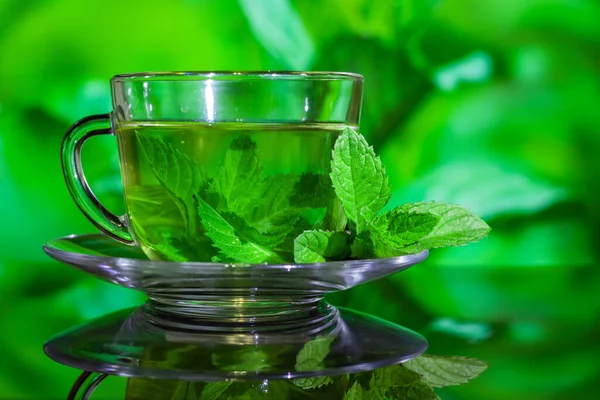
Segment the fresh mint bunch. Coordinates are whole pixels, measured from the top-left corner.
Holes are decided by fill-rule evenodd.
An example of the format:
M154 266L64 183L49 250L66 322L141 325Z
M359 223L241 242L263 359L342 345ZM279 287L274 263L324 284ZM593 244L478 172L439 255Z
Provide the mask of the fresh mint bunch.
M174 217L160 219L162 224L172 227L159 237L152 237L152 249L173 261L186 261L191 257L204 261L242 263L288 263L293 261L294 239L307 230L318 226L334 230L345 224L345 215L340 207L332 206L330 214L324 205L336 199L328 175L309 173L299 175L289 174L268 175L264 173L261 157L256 144L249 135L243 134L232 141L217 173L209 174L184 153L175 149L160 139L148 135L138 134L137 139L143 154L162 190L169 198L158 198L155 193L151 199L145 199L141 192L136 200L136 215L146 221L158 221L159 215L153 204L160 200ZM168 205L172 203L178 207L180 218ZM139 231L145 229L134 218L133 223ZM140 206L148 203L147 211Z
M362 135L347 127L342 133L335 144L331 166L331 179L336 195L340 200L348 221L348 226L344 233L347 237L345 242L331 231L306 231L295 239L294 261L298 263L306 263L328 261L338 259L342 254L357 259L391 257L420 252L432 248L464 245L479 240L488 234L490 230L489 226L478 216L459 206L436 202L421 202L404 204L389 211L382 212L390 198L390 189L387 175L380 159Z
M387 175L380 159L362 135L347 127L337 139L333 150L330 174L288 174L268 175L264 173L260 153L250 135L244 134L233 140L216 175L211 176L189 157L157 138L138 134L138 141L156 179L176 206L183 221L183 228L173 230L153 239L153 249L174 261L185 261L192 257L205 261L243 263L311 263L341 260L391 257L420 252L431 248L462 245L479 240L488 234L490 227L477 216L461 207L437 202L407 203L386 212L382 211L390 200L390 189ZM153 197L145 202L148 210L154 210L157 199ZM175 207L164 209L172 216ZM159 214L147 218L160 219ZM138 215L145 211L139 206Z

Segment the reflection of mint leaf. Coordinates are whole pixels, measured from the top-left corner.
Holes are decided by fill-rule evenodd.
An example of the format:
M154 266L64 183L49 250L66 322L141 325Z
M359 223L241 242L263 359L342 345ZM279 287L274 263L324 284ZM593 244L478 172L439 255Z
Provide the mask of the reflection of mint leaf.
M330 260L343 258L348 252L348 235L339 232L317 231L305 231L294 240L294 259L296 263L305 263L324 262Z
M252 263L273 262L282 263L283 261L279 256L268 248L259 245L251 241L246 240L235 228L214 209L199 197L197 197L198 209L202 224L206 231L206 235L213 241L213 245L219 249L228 258L241 263Z
M424 383L420 381L416 381L406 386L395 387L389 390L389 394L392 395L388 398L395 399L403 399L426 400L438 400L440 399L431 387Z
M388 367L380 368L373 371L370 383L370 388L389 388L409 385L419 380L420 379L420 375L411 370L406 369L401 364Z
M346 392L343 400L362 400L364 399L363 394L363 390L359 382L355 381L351 388Z
M247 348L243 347L242 349L236 351L213 353L211 357L214 366L223 371L259 371L270 368L271 366L270 354L257 347L251 347Z
M252 385L251 388L237 395L232 396L229 392L226 400L282 400L294 398L292 393L290 393L291 386L288 380L266 380ZM239 387L235 389L240 389L245 386L249 386L247 383L246 385L240 384L234 384ZM297 394L301 389L297 389L292 392Z
M129 378L127 382L125 400L158 399L183 400L189 400L185 397L189 391L189 386L194 386L194 383L172 380L164 380L144 378ZM193 400L198 399L195 396Z
M212 382L208 383L204 386L203 390L199 399L202 400L218 400L225 390L227 390L232 383L231 381L221 381L217 382Z
M418 240L418 245L407 248L408 251L417 252L426 249L449 246L459 246L479 240L488 234L490 228L481 218L467 210L459 206L436 202L418 202L416 203L408 203L396 208L399 211L406 211L410 213L431 213L441 218L429 234Z
M323 362L329 353L330 344L336 339L333 337L324 337L312 340L306 343L302 349L299 352L296 358L296 364L295 366L297 371L305 371L320 368Z
M367 228L367 223L383 208L390 198L390 190L387 177L379 157L375 155L373 148L369 146L364 137L350 128L346 128L338 138L334 147L333 154L331 177L335 192L341 201L348 219L354 222L357 235Z
M330 376L318 376L316 377L302 378L298 378L294 379L294 384L305 390L310 389L315 389L324 386L334 382Z
M487 363L476 359L464 357L444 357L428 355L422 355L412 360L408 361L403 364L406 368L411 370L421 375L423 381L434 387L441 387L451 385L458 385L467 381L475 378L487 368Z
M427 388L432 393L434 392L420 381L420 375L400 365L393 365L395 366L386 367L374 370L369 383L369 395L374 398L395 398L402 399L406 398L411 399L431 399L431 396L421 396L420 392L427 392ZM414 397L397 395L396 393L401 393L412 394ZM419 387L424 385L425 389Z
M334 339L334 337L327 337L323 338L318 338L308 342L304 346L297 355L296 360L296 371L305 371L319 369L323 367L323 362L329 353L330 346ZM311 389L320 387L331 383L334 381L328 376L320 376L322 377L302 378L294 379L294 383L298 386L304 389Z

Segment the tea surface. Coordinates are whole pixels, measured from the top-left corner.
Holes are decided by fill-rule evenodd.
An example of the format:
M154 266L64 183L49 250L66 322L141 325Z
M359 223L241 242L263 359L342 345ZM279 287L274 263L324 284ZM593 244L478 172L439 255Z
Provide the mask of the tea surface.
M256 263L272 263L293 262L293 240L307 229L336 229L345 224L345 217L333 190L329 175L332 150L336 139L345 126L340 124L228 123L208 123L173 121L158 122L121 124L116 127L120 153L127 211L132 234L148 256L154 260Z

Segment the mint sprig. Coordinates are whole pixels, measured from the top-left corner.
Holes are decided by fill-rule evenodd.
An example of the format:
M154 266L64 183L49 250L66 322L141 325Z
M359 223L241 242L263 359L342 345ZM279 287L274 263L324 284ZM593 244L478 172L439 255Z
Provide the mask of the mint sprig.
M297 237L294 242L294 261L297 263L311 263L324 262L328 260L342 259L347 255L348 249L348 241L349 237L346 233L326 231L315 230L317 231L306 231Z
M349 251L350 257L357 259L392 257L415 253L434 248L452 246L461 246L481 239L489 233L490 228L481 218L460 206L436 202L427 202L407 203L386 212L382 212L390 198L390 190L386 173L379 158L368 144L362 135L350 128L346 128L339 137L333 151L331 178L336 195L340 199L348 219ZM309 262L299 255L295 262ZM320 253L322 259L329 261L325 254Z
M152 249L175 261L185 261L191 255L204 261L248 263L305 263L324 262L349 258L356 259L391 257L420 252L432 248L465 245L485 237L491 228L478 216L459 206L436 202L408 203L382 213L391 197L387 175L380 159L361 134L346 127L333 146L330 175L309 173L298 175L265 175L257 146L249 134L242 134L232 142L216 175L212 177L185 154L157 138L138 134L138 141L155 177L177 206L182 216L185 233L172 233L153 239Z
M421 376L422 381L433 387L442 387L452 385L460 385L477 376L487 368L487 364L479 360L465 357L443 357L425 354L412 360L407 361L403 365L407 368L417 373Z
M389 201L391 194L387 176L380 159L362 135L349 128L345 128L337 140L333 152L331 179L336 193L342 204L346 215L353 224L357 235L366 229L369 222Z

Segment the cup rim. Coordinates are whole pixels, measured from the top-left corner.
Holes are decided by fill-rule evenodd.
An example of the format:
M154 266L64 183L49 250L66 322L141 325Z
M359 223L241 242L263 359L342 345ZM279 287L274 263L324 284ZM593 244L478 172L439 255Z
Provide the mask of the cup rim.
M226 81L231 80L297 80L324 81L339 80L349 80L359 82L365 81L361 74L349 72L323 71L291 71L265 70L261 71L257 70L243 71L223 70L225 71L176 71L154 72L143 72L120 74L114 76L111 80L113 82L136 81L195 81L218 80Z

